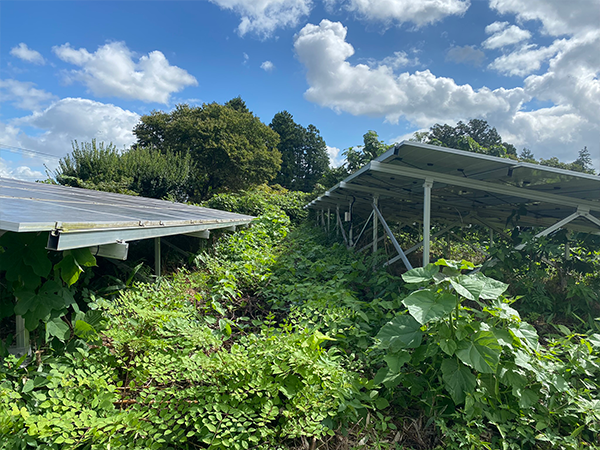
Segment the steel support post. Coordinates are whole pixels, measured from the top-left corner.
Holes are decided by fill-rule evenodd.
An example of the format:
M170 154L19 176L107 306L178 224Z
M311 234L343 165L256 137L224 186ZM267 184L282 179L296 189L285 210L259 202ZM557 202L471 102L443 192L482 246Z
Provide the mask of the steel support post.
M433 185L433 181L429 179L426 179L423 185L424 191L424 200L423 223L423 267L428 266L430 259L430 244L431 210L431 190Z
M161 239L162 238L158 237L154 239L155 249L154 247L155 253L155 273L156 277L160 277L161 275Z
M340 226L339 225L341 221L339 211L339 205L336 205L336 237L339 237L340 230Z
M410 270L413 268L402 249L382 215L377 206L373 203L373 209L376 215L379 219L385 231L402 260L406 268ZM384 265L388 265L387 263Z
M327 211L327 232L329 235L330 231L330 214L331 216L330 208L328 208Z
M349 247L353 247L354 244L353 239L353 224L352 220L353 218L352 205L353 201L349 201L349 224L348 243Z
M341 230L342 236L347 246L349 245L348 242L346 235L339 213L339 208L338 206L337 213L337 217L338 229Z
M29 331L25 327L25 323L24 318L20 315L15 315L16 325L15 345L16 344L15 352L18 357L22 356L29 353L30 349L30 344Z
M374 214L375 213L371 212L370 216L369 216L359 234L357 238L356 238L353 246L357 246L356 245L360 240L369 223L371 219L371 218Z
M546 236L559 229L565 225L571 222L584 214L578 210L576 212L558 222L535 235L533 239L536 239L543 236ZM524 248L526 244L522 243L515 247L515 250L520 250Z
M378 245L377 247L378 239L378 219L377 215L372 213L373 215L373 231L372 235L373 249L373 254L377 253ZM374 208L378 207L378 196L373 196L373 204Z

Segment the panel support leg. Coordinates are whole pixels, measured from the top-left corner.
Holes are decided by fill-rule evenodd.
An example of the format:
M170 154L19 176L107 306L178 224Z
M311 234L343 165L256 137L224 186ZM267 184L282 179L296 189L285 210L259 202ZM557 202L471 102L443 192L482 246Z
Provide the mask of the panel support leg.
M410 270L413 268L402 249L382 215L377 206L377 205L373 204L373 209L376 215L379 219L387 235L390 239L394 247L398 253L407 269ZM390 265L387 262L384 266Z
M377 214L373 214L373 231L372 235L373 249L373 254L377 253L378 247L378 219ZM378 207L378 197L374 195L373 199L373 203L374 207Z
M424 191L424 200L423 223L423 267L427 266L430 261L430 244L431 212L431 190L433 185L433 181L427 178L423 185Z
M15 354L15 356L20 357L30 352L30 342L29 331L25 327L25 321L23 317L19 315L15 316L16 323L15 346L14 351L12 348L10 352Z
M157 236L154 240L155 248L154 247L155 253L155 273L156 277L160 277L161 275L161 238Z
M342 236L346 245L349 246L348 241L339 213L339 206L337 209L337 218L338 230L341 230Z
M331 213L330 212L330 208L328 208L327 211L327 232L329 235L330 231L330 217Z

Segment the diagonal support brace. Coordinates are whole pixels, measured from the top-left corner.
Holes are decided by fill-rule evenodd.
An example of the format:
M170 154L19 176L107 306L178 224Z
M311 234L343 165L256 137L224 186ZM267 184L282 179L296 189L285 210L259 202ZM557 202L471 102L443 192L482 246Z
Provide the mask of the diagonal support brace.
M408 260L405 254L396 239L384 218L375 203L373 203L373 210L379 219L387 235L388 236L403 262L405 266L408 270L412 270L413 268L411 264ZM384 266L388 265L387 262Z

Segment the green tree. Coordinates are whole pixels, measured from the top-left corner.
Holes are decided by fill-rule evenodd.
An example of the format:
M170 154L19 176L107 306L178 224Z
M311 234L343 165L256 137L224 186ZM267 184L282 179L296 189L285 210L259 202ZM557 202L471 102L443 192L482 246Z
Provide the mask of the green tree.
M490 127L487 121L479 119L473 119L466 123L461 121L454 127L447 124L442 125L438 124L433 125L428 132L417 132L412 140L425 143L490 155L495 156L507 156L516 158L517 154L516 148L511 144L504 142L498 132L494 127Z
M281 166L281 155L277 148L279 136L252 113L248 111L243 101L238 96L225 105L216 103L204 104L200 107L191 107L185 104L180 104L171 112L154 111L150 114L141 117L140 122L133 131L137 138L137 143L142 146L153 146L164 152L169 149L182 154L189 154L195 165L195 182L190 197L197 199L207 198L214 193L224 189L237 190L272 180Z
M589 152L585 146L584 148L580 150L578 154L578 158L574 161L570 163L561 162L557 157L552 157L548 159L540 159L540 164L551 167L569 170L579 172L590 174L595 174L595 171L593 167L591 156Z
M73 151L59 161L58 167L54 174L54 178L59 184L98 190L157 198L171 197L184 202L188 197L187 187L192 180L193 164L189 155L176 153L170 150L162 152L152 147L147 148L138 146L123 152L118 151L114 145L94 141L85 143L73 142Z
M536 163L536 160L534 155L529 149L525 148L524 147L519 156L519 159L523 161Z
M278 148L282 156L281 168L274 181L285 188L310 192L329 167L329 158L326 145L317 128L312 124L305 128L293 120L293 116L286 110L275 114L270 126L280 137L280 142Z
M381 155L393 145L388 145L379 140L378 134L374 131L370 130L363 135L363 145L356 147L350 147L343 152L346 159L345 165L348 175L358 170L372 160Z

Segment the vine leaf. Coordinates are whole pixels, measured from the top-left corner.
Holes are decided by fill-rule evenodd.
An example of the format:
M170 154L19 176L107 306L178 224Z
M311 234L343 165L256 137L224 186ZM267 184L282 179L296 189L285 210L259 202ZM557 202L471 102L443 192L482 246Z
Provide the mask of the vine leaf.
M464 340L458 343L456 354L460 360L469 366L482 373L495 373L497 368L501 351L501 347L493 333L490 331L479 331L472 336L470 340Z
M425 267L421 267L415 268L401 275L403 279L406 283L418 283L431 281L434 277L439 271L439 268L434 264L429 264Z
M446 388L456 405L464 403L467 394L474 392L476 382L476 378L468 367L455 359L453 358L443 360L441 367L443 380Z
M433 320L445 317L456 307L457 299L454 295L448 293L438 294L428 290L420 290L412 293L401 302L408 308L410 313L421 325Z
M63 280L69 287L79 280L80 274L84 271L84 267L91 267L96 265L96 260L88 248L80 249L70 250L63 252L63 258L59 263L55 265L55 269L60 271L60 275Z
M381 341L378 347L385 349L389 348L393 352L405 348L416 348L420 346L422 340L423 334L420 328L420 324L412 317L408 315L399 315L385 325L381 329L376 337Z
M470 300L476 301L480 299L484 299L491 300L496 299L508 289L508 284L503 283L494 279L487 277L480 272L473 275L463 275L450 280L451 284L460 295Z
M46 340L48 341L49 337L53 336L57 338L63 342L70 337L70 329L68 325L63 321L59 318L54 318L56 319L51 320L46 323Z
M538 335L536 330L530 323L522 322L515 326L514 325L509 327L510 332L522 342L527 345L533 350L537 350L539 346Z

